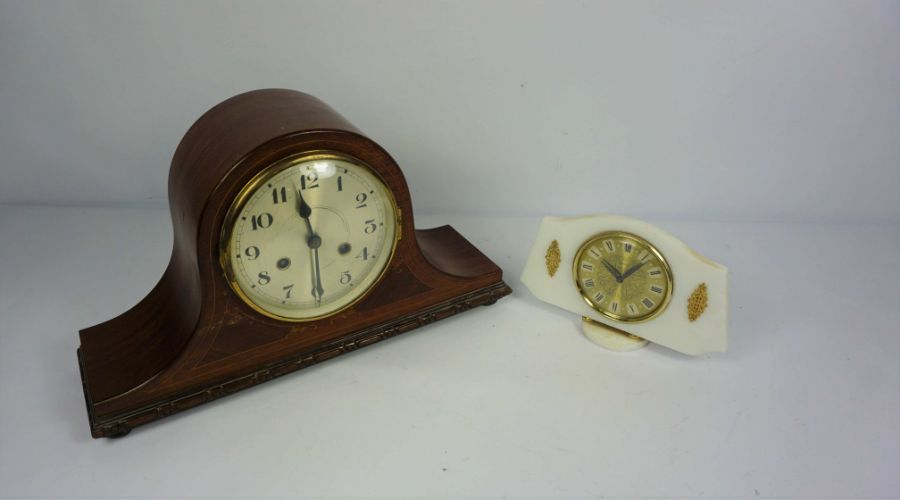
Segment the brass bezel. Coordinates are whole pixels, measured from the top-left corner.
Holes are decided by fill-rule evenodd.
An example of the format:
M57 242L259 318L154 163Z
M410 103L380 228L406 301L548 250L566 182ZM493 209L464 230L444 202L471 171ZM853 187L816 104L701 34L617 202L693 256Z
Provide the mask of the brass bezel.
M274 162L260 171L241 188L227 211L220 230L219 253L219 262L227 282L236 295L253 310L267 317L287 322L300 323L315 321L330 317L345 311L370 294L381 281L389 268L395 255L401 235L402 214L394 195L388 184L378 172L363 161L344 153L328 150L314 150L293 154ZM350 302L336 310L318 316L298 318L276 314L253 301L242 289L236 279L230 260L230 244L236 220L252 194L263 184L279 173L298 164L316 160L338 160L347 162L366 169L381 183L388 197L394 218L394 233L389 256L379 274L371 285Z
M671 269L668 262L660 251L646 239L629 232L615 230L602 232L591 237L579 247L572 264L572 276L578 291L584 301L595 311L612 320L624 323L642 323L654 318L663 312L668 306L674 290L675 285ZM661 304L651 312L641 316L633 317L628 317L609 312L597 306L583 289L578 279L578 265L585 250L599 240L607 239L609 238L623 238L630 239L647 247L659 260L666 274L669 286Z

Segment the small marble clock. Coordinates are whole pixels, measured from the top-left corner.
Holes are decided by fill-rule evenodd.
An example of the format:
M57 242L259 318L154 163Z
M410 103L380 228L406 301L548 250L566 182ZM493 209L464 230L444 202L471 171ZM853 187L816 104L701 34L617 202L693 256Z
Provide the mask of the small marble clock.
M727 340L727 269L698 253L664 230L636 219L610 214L567 218L544 217L522 275L522 281L537 298L583 316L582 330L591 341L613 350L622 351L637 349L650 341L689 355L726 351Z

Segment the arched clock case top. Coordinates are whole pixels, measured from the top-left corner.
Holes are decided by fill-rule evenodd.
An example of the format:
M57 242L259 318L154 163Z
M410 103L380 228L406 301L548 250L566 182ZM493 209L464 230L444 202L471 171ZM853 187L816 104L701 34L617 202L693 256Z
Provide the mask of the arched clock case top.
M447 317L479 305L491 304L512 291L502 280L502 270L450 226L416 231L408 186L399 167L389 154L327 105L313 96L290 90L267 89L248 92L226 100L208 111L190 128L176 150L169 175L169 199L174 231L174 246L169 264L160 281L140 303L116 318L80 331L79 363L92 436L96 437L122 436L135 427ZM308 322L290 322L263 315L239 298L229 285L220 262L220 238L227 213L238 193L263 169L289 156L323 151L348 157L367 165L388 188L396 205L397 240L393 255L380 279L355 304L330 316Z

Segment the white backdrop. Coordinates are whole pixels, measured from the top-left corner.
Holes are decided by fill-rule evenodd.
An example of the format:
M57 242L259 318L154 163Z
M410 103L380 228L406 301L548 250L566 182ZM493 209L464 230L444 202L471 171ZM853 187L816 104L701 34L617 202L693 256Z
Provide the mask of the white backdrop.
M165 205L167 167L178 141L194 119L215 103L242 91L266 87L296 88L321 97L391 152L405 170L418 212L529 214L603 212L727 220L900 221L900 8L896 2L349 2L0 2L0 9L0 203Z
M436 498L706 497L711 498L900 497L900 218L900 2L851 1L701 2L375 2L0 1L0 497L87 498L179 497ZM163 273L173 241L165 193L170 158L185 130L208 108L237 93L263 87L292 87L319 96L381 144L398 160L410 184L419 228L450 223L500 266L514 293L490 308L480 308L135 431L122 440L91 440L75 354L78 330L113 318L142 299ZM729 352L689 359L655 345L627 355L606 352L581 338L577 317L537 301L518 280L541 215L615 212L649 219L730 268Z

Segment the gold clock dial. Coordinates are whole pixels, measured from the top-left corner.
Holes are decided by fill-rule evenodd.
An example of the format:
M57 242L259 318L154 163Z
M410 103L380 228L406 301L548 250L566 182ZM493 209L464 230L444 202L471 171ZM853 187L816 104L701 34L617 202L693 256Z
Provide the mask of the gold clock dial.
M625 322L645 321L665 310L672 293L673 284L671 270L663 255L648 241L638 236L623 232L606 232L593 237L583 244L575 257L573 275L583 298L591 307L610 319Z
M318 319L341 311L363 297L381 277L393 254L397 238L398 212L393 196L378 176L362 162L342 155L328 153L290 157L268 167L247 184L236 198L227 215L223 227L221 245L221 263L232 289L255 310L272 317L293 321Z

